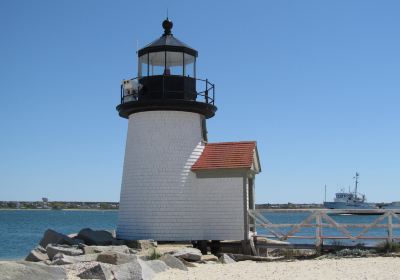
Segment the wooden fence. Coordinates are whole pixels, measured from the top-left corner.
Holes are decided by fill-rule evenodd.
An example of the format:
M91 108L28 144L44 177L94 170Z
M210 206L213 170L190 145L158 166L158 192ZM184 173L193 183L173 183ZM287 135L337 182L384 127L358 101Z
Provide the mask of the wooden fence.
M262 237L274 238L283 241L290 239L315 239L315 247L320 248L324 240L338 240L345 239L353 241L364 240L387 240L389 243L400 239L400 236L394 235L394 229L400 228L400 216L392 210L378 210L373 209L369 210L349 210L311 209L258 209L256 210L249 210L248 213L253 227L260 228L264 228L269 234ZM269 214L278 213L310 213L305 219L298 223L279 224L273 223L265 216ZM334 220L330 215L376 215L371 223L340 223ZM372 228L382 228L386 229L387 234L380 236L365 236ZM315 228L315 235L306 236L302 235L296 235L302 228ZM335 236L324 235L324 228L334 228L343 235ZM347 229L356 228L362 229L357 233L352 233ZM281 230L285 228L285 233Z

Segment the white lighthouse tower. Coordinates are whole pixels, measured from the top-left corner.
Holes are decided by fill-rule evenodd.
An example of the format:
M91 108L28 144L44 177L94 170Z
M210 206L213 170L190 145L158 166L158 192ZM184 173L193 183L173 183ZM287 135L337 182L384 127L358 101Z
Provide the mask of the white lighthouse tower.
M124 80L121 89L121 103L117 107L120 116L129 120L124 163L117 231L117 238L133 240L150 239L162 241L247 239L249 226L246 209L253 207L254 201L254 176L259 170L259 166L255 142L242 143L239 150L225 145L216 147L217 154L223 148L229 153L237 151L243 153L242 145L246 146L248 162L241 165L226 166L226 162L209 167L216 160L204 158L196 170L191 169L207 149L207 138L206 119L213 117L217 109L214 103L214 86L206 79L197 79L196 74L196 59L199 53L173 36L171 32L173 24L167 19L162 24L164 32L161 37L138 51L138 77L130 80ZM212 145L208 154L212 157L215 153ZM230 157L216 155L216 159ZM230 169L228 173L220 171Z

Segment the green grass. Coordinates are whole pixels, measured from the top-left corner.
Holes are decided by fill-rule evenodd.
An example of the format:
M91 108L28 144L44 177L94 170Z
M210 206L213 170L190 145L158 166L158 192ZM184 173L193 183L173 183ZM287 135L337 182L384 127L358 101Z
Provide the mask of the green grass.
M150 251L148 257L149 260L155 260L159 259L162 255L161 253L154 248L150 249Z

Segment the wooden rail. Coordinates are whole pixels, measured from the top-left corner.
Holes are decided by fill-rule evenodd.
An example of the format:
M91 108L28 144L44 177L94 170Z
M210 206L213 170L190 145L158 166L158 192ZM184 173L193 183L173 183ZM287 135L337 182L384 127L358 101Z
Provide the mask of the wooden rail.
M355 241L362 239L367 240L386 240L391 243L396 240L400 240L400 236L395 236L393 229L400 228L400 216L392 210L371 209L355 210L348 209L344 210L318 209L259 209L248 211L248 215L253 218L256 228L263 228L271 234L263 237L271 237L283 241L290 239L314 239L316 248L320 248L325 240L345 239ZM278 213L308 213L305 219L298 223L273 224L264 214ZM370 223L339 223L328 215L348 215L352 214L361 215L379 215ZM365 236L365 234L374 228L386 229L387 235L377 236ZM302 228L315 228L315 235L310 236L296 235ZM324 235L324 228L333 228L340 232L343 236L334 236ZM349 231L350 228L357 228L362 229L360 233L354 234ZM283 228L289 229L283 233ZM381 223L386 219L387 223Z

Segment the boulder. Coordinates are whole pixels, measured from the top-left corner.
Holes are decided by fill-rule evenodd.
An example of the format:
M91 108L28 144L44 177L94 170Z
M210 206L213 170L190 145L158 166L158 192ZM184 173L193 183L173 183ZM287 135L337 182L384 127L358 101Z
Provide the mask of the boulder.
M197 261L196 263L194 262L190 262L186 261L183 259L178 259L187 267L198 267Z
M141 268L141 276L143 280L152 279L154 278L156 273L148 264L148 263L140 259L137 260ZM131 265L129 264L124 264L127 265Z
M90 267L85 270L77 275L80 279L100 279L104 280L115 279L110 269L102 264L98 264L94 266L92 266Z
M112 271L113 279L118 280L148 280L154 278L155 273L146 265L140 264L139 261L135 261L137 262L122 264L123 265L112 266L111 271Z
M101 263L96 263L87 267L76 276L82 279L93 279L116 280L149 280L154 278L155 272L144 262L137 259L132 262L119 265L113 265Z
M208 255L202 255L201 259L202 261L211 262L217 262L219 261L218 257L214 256L216 255L210 254Z
M235 263L236 261L230 257L226 254L222 254L219 259L219 261L223 264Z
M107 263L115 265L118 265L137 261L137 257L136 255L121 253L109 251L98 254L97 259L98 262Z
M18 279L41 280L61 280L67 278L66 272L63 267L58 267L50 266L40 263L35 263L23 261L0 261L0 273L1 271L0 279L11 279L9 280Z
M39 245L34 248L36 249L40 252L46 254L47 253L46 249Z
M187 271L188 269L182 261L175 257L169 254L164 254L166 255L161 256L160 260L164 262L167 266L171 268L175 268L180 270Z
M74 240L75 244L83 245L85 244L84 240L78 238L78 233L71 233L73 234L68 234L67 236L72 239Z
M116 230L112 229L114 230L108 230L106 231L110 232L113 238L116 238Z
M85 243L85 241L81 239L77 238L73 238L73 239L77 245L84 245Z
M50 260L53 260L54 256L59 253L61 253L65 255L74 256L82 255L84 251L76 247L73 247L65 245L59 245L49 244L46 248L47 254Z
M84 240L85 244L90 245L111 245L116 243L117 241L110 232L103 230L93 230L89 228L84 228L86 229L82 229L78 234L76 238Z
M90 254L108 252L115 252L120 253L129 254L133 253L129 247L125 245L121 245L119 246L85 246L84 245L83 250L85 254Z
M27 257L26 256L25 261L36 262L45 261L49 259L49 258L46 251L43 247L39 246L32 250L31 250Z
M74 239L69 237L66 235L57 232L51 229L49 229L45 231L45 232L42 239L39 244L41 247L46 248L48 244L71 245L75 245L78 243Z
M200 250L195 248L184 248L173 253L172 255L175 257L183 259L187 261L193 261L193 262L201 260L202 254Z
M166 263L160 260L149 260L151 261L146 261L145 264L149 266L155 273L159 273L164 271L170 268L166 265Z
M49 264L54 265L62 265L73 264L77 263L88 262L97 261L97 254L80 255L76 256L71 256L65 255L61 253L57 253L53 258L53 261Z
M118 240L120 241L127 245L129 247L135 249L142 250L146 250L151 249L155 247L157 247L157 242L153 240Z

